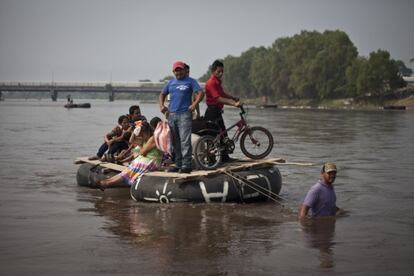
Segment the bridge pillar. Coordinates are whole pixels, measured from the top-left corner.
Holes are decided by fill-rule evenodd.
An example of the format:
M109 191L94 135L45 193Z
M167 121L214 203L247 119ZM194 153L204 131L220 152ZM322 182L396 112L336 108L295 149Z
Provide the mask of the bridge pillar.
M52 101L57 101L57 98L58 94L57 90L53 89L51 89L50 92L51 97Z
M109 100L110 102L114 101L114 92L113 88L111 84L106 84L105 87L109 94Z

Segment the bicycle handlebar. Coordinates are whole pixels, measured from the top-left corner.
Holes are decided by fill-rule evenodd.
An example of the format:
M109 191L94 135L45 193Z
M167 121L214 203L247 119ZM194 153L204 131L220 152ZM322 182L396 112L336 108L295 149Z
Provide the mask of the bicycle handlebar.
M241 111L241 114L245 114L245 109L244 111L243 105L240 105L239 107Z

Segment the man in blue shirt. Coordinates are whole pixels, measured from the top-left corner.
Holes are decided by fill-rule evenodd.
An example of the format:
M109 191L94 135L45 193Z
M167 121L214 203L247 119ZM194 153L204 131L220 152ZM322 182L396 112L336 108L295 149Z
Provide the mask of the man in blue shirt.
M192 155L191 140L192 118L192 113L203 98L204 94L200 86L197 81L187 75L185 71L185 63L178 61L173 64L173 73L176 77L169 81L160 93L159 100L160 110L162 113L169 112L169 122L173 135L173 146L176 168L171 169L170 171L185 173L190 173L192 169L191 166ZM170 104L168 109L164 104L165 100L168 94L170 95ZM192 97L193 93L197 93L194 102L192 102Z
M321 179L314 185L311 188L308 192L302 205L299 212L299 219L304 219L307 215L310 208L312 211L312 217L327 216L335 216L339 209L336 205L336 195L334 190L333 183L335 181L337 169L335 164L328 162L323 165L321 172Z

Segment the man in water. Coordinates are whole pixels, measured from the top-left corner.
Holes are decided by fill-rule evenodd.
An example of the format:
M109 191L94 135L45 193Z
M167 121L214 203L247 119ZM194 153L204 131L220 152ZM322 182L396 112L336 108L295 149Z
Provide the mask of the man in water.
M169 111L169 123L173 136L173 145L176 168L171 169L170 171L178 171L182 173L190 173L192 170L192 151L191 140L192 118L192 113L203 98L204 94L197 81L188 76L185 71L185 63L178 61L173 64L173 71L175 78L169 81L160 93L159 100L160 111L163 113ZM169 109L164 105L165 99L169 93L170 97L170 104ZM195 99L192 103L192 96L194 92L196 95Z
M307 194L301 207L299 213L299 219L303 219L307 217L310 208L312 212L312 217L329 216L335 216L340 209L336 206L336 195L334 190L333 183L336 177L337 169L335 163L328 162L323 165L321 172L321 177L319 181L314 185L310 189Z
M229 94L224 92L221 81L224 71L224 65L220 60L215 60L211 66L211 73L212 73L205 86L206 99L207 107L204 118L210 121L217 122L219 126L222 131L226 129L222 115L224 105L228 105L236 107L240 107L241 103L239 99ZM223 153L222 161L226 162L231 160L227 153Z

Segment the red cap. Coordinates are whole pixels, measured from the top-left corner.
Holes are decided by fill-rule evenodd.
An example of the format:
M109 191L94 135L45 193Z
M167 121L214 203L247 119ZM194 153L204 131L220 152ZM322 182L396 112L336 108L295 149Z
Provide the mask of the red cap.
M185 63L181 61L176 61L173 65L173 70L174 72L177 68L181 68L184 69L185 67Z

